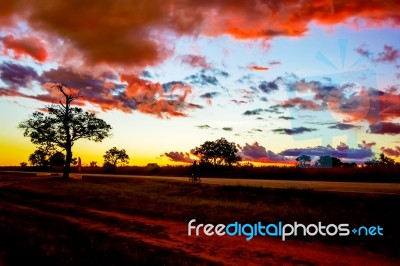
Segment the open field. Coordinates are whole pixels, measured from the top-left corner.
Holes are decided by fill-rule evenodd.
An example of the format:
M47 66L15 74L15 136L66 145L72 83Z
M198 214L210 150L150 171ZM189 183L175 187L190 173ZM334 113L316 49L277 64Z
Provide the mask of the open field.
M216 178L249 179L272 180L289 180L312 181L352 182L387 183L400 183L400 179L398 174L400 171L400 166L386 167L334 168L312 168L282 167L270 166L258 167L242 166L238 167L234 166L217 166L209 167L205 166L199 168L199 173L201 177ZM147 176L186 177L190 176L192 172L192 166L129 166L112 168L96 167L82 167L82 173L87 174L101 174ZM35 167L31 166L25 167L20 167L12 166L8 167L2 166L0 171L33 172L56 172L60 173L63 171L62 167ZM77 172L77 168L72 168L72 172Z
M85 176L81 181L63 181L53 177L18 177L2 175L0 190L0 265L19 265L29 263L33 261L48 265L75 265L79 264L116 265L146 264L157 265L217 265L221 264L276 265L396 265L400 262L398 239L400 232L397 219L400 196L395 194L336 193L299 189L278 189L238 186L224 186L209 184L193 184L171 180ZM187 237L187 222L194 218L200 223L230 223L236 221L243 223L266 222L279 222L290 223L297 221L305 224L321 222L326 223L349 223L353 226L370 225L379 225L384 228L384 237L362 237L350 235L344 238L305 237L291 238L284 242L277 238L269 237L257 237L247 242L244 237Z
M201 178L201 182L205 184L238 186L246 186L283 189L310 189L320 191L342 192L351 193L391 194L395 194L400 195L400 183L394 183L348 182L322 181L282 180L258 179L222 178L216 178L209 177L205 178ZM107 174L91 174L85 173L80 175L87 179L94 177L107 179L124 178L143 178L174 181L187 182L189 178L185 177L164 176L146 175L129 175ZM59 174L53 174L50 172L11 172L8 173L12 176L16 174L24 176L29 175L33 176L37 175L37 178L53 175L61 175ZM0 174L7 174L7 172L0 172ZM12 178L8 181L12 183ZM8 182L3 181L3 185Z

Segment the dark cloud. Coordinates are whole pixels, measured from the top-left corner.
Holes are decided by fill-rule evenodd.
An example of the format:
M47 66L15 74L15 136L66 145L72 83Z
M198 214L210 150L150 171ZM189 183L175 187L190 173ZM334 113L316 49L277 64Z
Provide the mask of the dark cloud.
M96 76L89 72L80 72L76 71L71 68L57 67L59 68L54 68L47 71L44 71L40 77L40 81L43 83L49 82L50 83L61 83L65 84L69 87L77 89L82 91L82 93L87 93L87 97L91 97L96 94L100 91L104 91L104 89L108 86L109 89L123 89L126 87L118 82L117 76L113 76L106 72ZM108 80L108 78L115 79L112 81ZM111 84L107 84L108 81Z
M394 63L398 61L399 58L400 60L400 50L393 47L389 45L384 45L384 47L383 51L378 54L377 58L376 58L373 60L377 62L390 63Z
M218 92L207 92L209 93L205 93L201 95L200 94L200 98L212 99L221 94Z
M261 115L261 114L266 112L269 113L281 114L284 112L280 111L281 107L282 106L276 105L272 106L268 107L270 108L264 109L260 108L252 110L248 110L243 113L243 115L248 116L257 115Z
M376 55L370 51L368 47L364 44L355 49L357 53L358 53L362 56L367 58L373 62L376 63L397 63L400 58L400 49L394 48L393 46L389 45L384 45L383 50L384 51L380 52Z
M191 109L204 109L205 107L204 106L192 103L188 103L188 108Z
M184 86L187 84L181 81L169 81L171 82L163 83L162 85L164 92L168 92L173 90L176 87Z
M367 57L368 58L372 56L372 54L369 50L367 46L364 44L362 44L362 45L356 48L355 51L359 54L364 57Z
M278 85L277 83L273 81L267 82L268 81L264 81L260 83L258 87L261 91L268 94L274 91L277 91L278 89Z
M274 61L270 61L269 64L270 65L278 65L283 64L279 61L278 61L272 60Z
M286 120L294 120L294 117L288 116L280 116L277 118L281 119Z
M225 71L220 69L214 68L213 70L212 68L212 73L213 71L214 75L219 76L226 78L230 76L228 72Z
M234 99L230 101L232 101L232 102L239 105L240 104L244 104L249 102L242 100L236 100Z
M375 143L377 142L368 142L364 140L363 140L361 144L358 144L358 147L365 149L370 149L377 144Z
M381 149L382 153L383 153L388 156L399 157L400 157L400 146L397 146L393 148L388 148L382 147Z
M220 85L219 81L218 80L215 76L207 74L206 71L203 70L195 74L189 76L184 79L189 82L191 84L199 86L208 86L213 85L211 86L216 86Z
M348 160L355 161L364 160L369 158L374 157L374 154L370 148L359 148L357 149L353 148L349 148L346 144L342 143L335 148L329 145L325 147L323 146L312 147L306 148L298 148L288 149L278 153L283 156L297 157L303 155L308 155L313 157L326 156L331 156L336 157L342 160Z
M373 134L379 134L396 135L400 134L400 123L386 122L382 122L380 123L372 124L369 126L369 130L366 132Z
M231 131L234 129L231 127L223 127L222 130L227 131Z
M154 76L151 74L152 73L146 70L143 70L141 73L141 77L145 78L149 79L147 78L151 78Z
M277 114L281 114L284 112L280 111L281 110L281 106L277 105L273 105L266 109L264 109L265 112Z
M279 106L283 108L297 108L305 110L318 111L320 111L324 109L325 108L321 105L312 100L308 100L301 98L297 97L285 101L278 105Z
M255 76L252 74L249 74L245 75L241 77L237 80L236 81L237 83L244 84L249 84L250 82L250 84L254 83L253 80Z
M253 110L248 110L243 113L243 115L249 116L254 115L259 115L264 112L265 109L259 109L261 108Z
M201 129L208 129L212 128L208 125L207 124L203 125L195 126Z
M13 63L11 62L3 62L0 66L0 77L3 82L7 85L11 87L27 87L30 82L38 79L38 75L36 71L31 67Z
M280 76L275 79L271 81L263 81L259 84L258 89L259 89L263 92L268 94L270 93L278 90L280 84L285 84L286 80L286 78Z
M293 128L280 128L272 130L275 133L281 134L292 135L302 134L306 132L312 132L317 130L313 128L299 127L295 127Z
M178 152L174 151L176 152L172 152L164 153L162 156L168 157L170 160L175 162L192 163L193 161L193 159L191 159L189 153Z
M341 123L337 123L337 124L327 127L333 129L345 130L357 128L361 128L358 126L356 126L351 124Z
M258 142L256 142L251 145L247 143L243 147L239 146L239 150L240 150L239 154L242 158L243 161L261 162L266 163L287 163L294 160L290 159L289 159L284 156L276 154L273 152L258 144Z

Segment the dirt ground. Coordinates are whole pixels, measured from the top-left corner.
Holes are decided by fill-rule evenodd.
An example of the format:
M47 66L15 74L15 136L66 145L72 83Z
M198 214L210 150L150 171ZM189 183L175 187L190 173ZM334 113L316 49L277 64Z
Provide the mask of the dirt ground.
M131 240L151 246L181 252L208 262L212 264L229 265L399 265L399 261L379 254L375 254L353 247L346 247L333 246L323 243L291 240L283 242L279 239L270 237L255 237L250 241L246 241L244 237L192 236L188 236L187 230L188 224L177 220L122 213L115 211L105 211L100 206L96 208L77 205L67 201L63 202L50 202L41 201L36 204L32 205L32 199L29 203L24 201L14 202L9 202L0 199L0 210L11 211L19 210L29 214L52 219L60 219L65 222L76 225L88 232L100 232L108 235ZM16 182L23 182L24 178L17 181L4 180L2 186L10 186ZM107 219L117 221L113 223L105 222ZM0 265L3 265L1 251L0 253ZM80 213L78 216L73 213Z
M89 208L84 210L89 214L94 214L92 219L59 214L66 208L70 210L74 208L82 210L81 206L48 203L60 211L54 212L44 211L40 209L22 205L12 204L0 201L0 207L3 211L8 208L21 210L42 216L62 219L70 223L77 224L86 230L93 231L99 231L111 235L131 239L158 247L181 251L208 261L225 265L398 265L398 262L376 254L368 253L355 249L343 249L318 243L306 243L299 241L282 241L265 237L256 237L247 242L243 237L191 236L187 236L187 224L178 221L123 214L118 212L105 211ZM124 228L111 226L95 217L113 218L136 225L136 227ZM149 230L143 233L142 227L158 229L153 232Z

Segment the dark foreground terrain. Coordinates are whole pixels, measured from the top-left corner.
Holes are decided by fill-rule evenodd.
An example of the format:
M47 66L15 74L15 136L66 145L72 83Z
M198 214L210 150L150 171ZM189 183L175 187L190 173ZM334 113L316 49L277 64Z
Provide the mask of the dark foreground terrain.
M273 189L238 186L221 186L206 184L192 184L184 182L112 177L87 177L80 181L63 181L55 177L8 176L3 174L0 179L0 265L23 265L32 263L46 265L195 265L361 265L399 265L400 261L398 239L400 235L398 216L400 196L393 194L382 195L357 193L340 193L293 189ZM314 237L291 237L285 242L273 237L256 237L249 241L242 237L187 237L187 222L194 218L199 223L230 223L236 221L243 223L265 222L304 223L348 223L352 226L379 225L384 228L384 236Z

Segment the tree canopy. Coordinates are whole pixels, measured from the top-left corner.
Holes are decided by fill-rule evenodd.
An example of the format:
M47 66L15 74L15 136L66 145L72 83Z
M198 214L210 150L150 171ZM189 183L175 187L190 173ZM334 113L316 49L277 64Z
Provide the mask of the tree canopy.
M324 156L320 156L318 160L316 162L316 166L319 167L341 167L342 163L340 159L338 158L326 155Z
M116 167L118 163L129 163L129 157L126 153L125 149L118 150L115 146L107 151L103 157L104 158L104 162L103 166L106 167Z
M71 103L80 97L79 93L72 93L65 84L57 84L52 87L59 90L64 98L56 105L46 106L47 114L40 112L34 112L29 119L20 123L18 127L24 131L24 136L29 137L32 143L41 147L45 146L56 147L65 150L66 156L63 178L69 178L70 165L72 161L72 147L77 140L82 139L86 139L99 142L110 135L111 126L103 120L96 117L95 113L91 112L86 112L77 107L71 107Z
M208 163L214 165L231 165L241 160L241 157L237 155L238 150L234 142L228 142L225 138L221 138L214 141L207 141L203 143L200 147L195 147L193 153L200 158L201 163Z
M364 164L369 167L388 167L396 165L394 159L392 159L386 156L382 153L381 152L378 159L374 158L365 162Z
M307 155L302 155L296 158L297 164L298 167L302 167L302 168L306 167L310 167L311 165L311 157Z
M51 166L64 166L65 162L65 156L62 152L54 150L55 149L49 149L49 147L41 146L33 152L29 157L29 161L31 165L36 166L44 167Z

